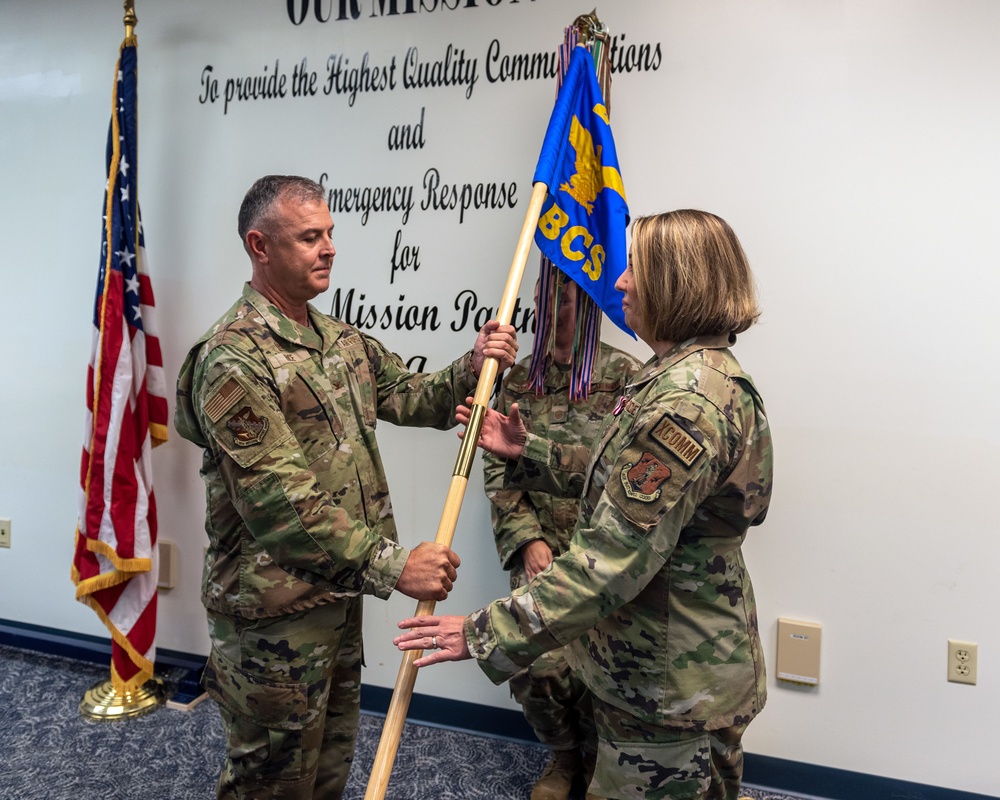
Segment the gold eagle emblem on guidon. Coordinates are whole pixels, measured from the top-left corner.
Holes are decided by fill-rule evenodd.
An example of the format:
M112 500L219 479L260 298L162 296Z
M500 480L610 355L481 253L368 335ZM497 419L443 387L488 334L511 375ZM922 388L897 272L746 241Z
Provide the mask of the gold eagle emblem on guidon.
M616 192L625 200L625 194L622 179L618 169L601 163L601 146L595 147L591 132L579 122L578 116L574 115L571 123L568 141L575 151L575 174L570 177L569 181L560 185L560 190L567 193L586 209L589 216L592 212L594 202L602 189L609 189ZM606 109L601 103L593 108L594 113L607 123L608 119Z

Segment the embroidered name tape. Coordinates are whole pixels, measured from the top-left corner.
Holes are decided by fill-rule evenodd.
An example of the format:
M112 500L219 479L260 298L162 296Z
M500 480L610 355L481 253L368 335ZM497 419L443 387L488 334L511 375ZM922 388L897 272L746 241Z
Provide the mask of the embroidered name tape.
M704 450L704 446L700 444L689 434L672 421L669 417L665 416L651 433L651 436L682 462L685 466L690 467Z
M268 363L275 368L281 367L287 364L302 362L311 359L311 352L307 349L303 348L298 350L288 352L284 351L272 354L267 356Z

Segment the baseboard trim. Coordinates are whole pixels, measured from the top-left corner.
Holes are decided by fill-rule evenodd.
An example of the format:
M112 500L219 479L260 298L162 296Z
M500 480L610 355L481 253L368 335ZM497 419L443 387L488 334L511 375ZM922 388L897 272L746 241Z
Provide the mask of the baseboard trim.
M426 725L470 732L479 735L538 744L533 731L519 711L413 693L407 715L408 720ZM0 644L90 663L110 665L111 651L111 638L95 636L0 619ZM207 657L157 648L156 669L179 667L200 674ZM361 707L364 712L379 716L386 715L393 689L362 684Z
M88 663L107 664L110 671L111 639L8 620L0 619L0 644L70 658ZM196 669L201 669L205 663L206 657L157 648L157 667Z
M881 798L907 800L996 800L1000 795L983 795L748 753L745 757L744 782L777 793L799 794L829 800L857 800L861 798ZM538 744L533 732L519 711L413 693L406 719L417 723L493 737ZM110 664L111 639L0 619L0 644L91 663ZM385 687L362 685L361 705L363 712L385 716L393 691ZM157 667L179 667L200 672L206 657L176 651L157 649Z
M888 800L995 800L999 796L973 793L938 787L772 757L746 753L744 768L744 783L774 792L802 795L829 800L864 800L868 798L884 798Z

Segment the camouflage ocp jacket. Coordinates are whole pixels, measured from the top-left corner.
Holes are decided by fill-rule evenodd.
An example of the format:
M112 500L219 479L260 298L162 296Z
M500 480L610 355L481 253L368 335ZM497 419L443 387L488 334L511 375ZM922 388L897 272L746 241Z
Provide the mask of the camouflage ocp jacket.
M476 389L469 353L435 374L410 373L397 355L353 327L309 307L310 327L298 325L247 284L240 300L192 347L178 375L175 425L181 436L203 448L202 474L207 492L206 530L209 540L202 589L204 606L217 612L248 617L273 617L352 595L371 594L385 598L393 589L410 551L396 543L396 530L385 474L375 436L377 419L408 426L453 427L455 406Z
M582 444L588 449L631 378L640 368L639 362L628 354L605 343L600 343L587 398L578 402L570 402L570 368L551 362L545 371L543 396L538 396L529 379L530 356L517 363L507 374L495 406L506 415L512 403L517 403L522 421L535 435L564 444ZM512 572L515 581L523 568L520 557L514 557L518 550L532 540L543 539L556 556L567 548L577 521L580 498L555 497L547 493L504 489L505 461L484 451L483 456L485 492L490 501L495 540L501 565Z
M772 448L769 426L759 394L728 348L728 336L692 340L653 360L636 376L589 454L530 435L520 461L508 463L508 485L582 495L579 523L568 551L528 584L466 618L466 633L471 652L494 682L505 680L545 651L570 642L568 658L579 676L598 697L654 725L691 730L715 729L747 722L761 710L766 698L765 672L753 591L740 548L749 527L764 521L772 489Z

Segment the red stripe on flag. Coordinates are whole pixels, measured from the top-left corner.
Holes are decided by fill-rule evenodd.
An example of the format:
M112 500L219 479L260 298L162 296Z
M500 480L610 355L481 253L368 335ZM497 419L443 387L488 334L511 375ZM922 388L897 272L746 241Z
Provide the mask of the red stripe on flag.
M133 691L153 675L157 598L156 506L153 494L150 454L153 444L165 439L167 419L166 390L160 344L155 334L153 290L143 264L144 254L137 198L136 130L136 66L134 40L125 40L116 69L115 99L108 142L108 177L104 204L105 229L94 317L94 341L87 373L87 415L81 465L80 509L73 564L78 599L90 605L101 616L112 636L112 680L117 692Z
M158 337L150 335L147 330L145 338L146 360L148 365L162 367L163 365L162 354Z

